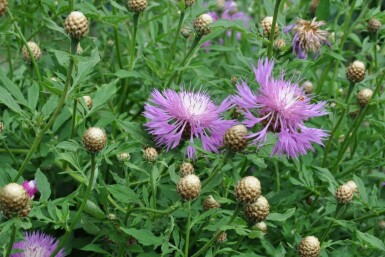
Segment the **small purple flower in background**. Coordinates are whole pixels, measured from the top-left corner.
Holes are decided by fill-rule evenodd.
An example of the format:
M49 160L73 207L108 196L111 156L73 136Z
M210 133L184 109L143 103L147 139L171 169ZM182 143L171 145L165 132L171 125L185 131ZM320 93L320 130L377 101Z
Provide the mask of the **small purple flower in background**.
M250 134L249 138L253 138L253 143L262 146L266 140L267 132L271 131L277 134L278 140L273 150L272 155L276 154L280 155L285 154L294 158L301 154L306 154L307 150L314 150L311 144L316 143L322 145L322 140L328 135L324 130L315 128L309 128L304 125L304 122L313 117L320 116L327 114L325 110L325 102L321 102L316 104L311 104L310 99L303 90L297 83L290 81L285 81L282 74L278 79L274 79L272 72L275 62L266 59L259 60L257 68L253 67L256 79L260 86L258 92L253 92L245 82L237 85L237 94L232 98L235 104L244 109L245 119L244 124L248 127L252 127L260 123L264 128L258 132Z
M329 32L324 30L321 30L320 27L326 24L324 21L316 21L316 17L312 21L308 21L301 19L297 20L296 24L292 25L286 27L285 31L286 33L292 30L294 34L293 41L293 50L296 54L299 59L306 59L308 52L312 52L316 53L316 57L320 53L321 49L321 45L325 44L331 47L330 41L327 39Z
M238 11L236 2L232 1L226 1L223 7L223 11L220 15L216 12L209 12L208 14L212 17L213 21L216 21L220 19L230 20L234 21L236 20L240 20L243 22L244 26L248 26L251 19L251 17L246 14L246 13ZM211 45L211 41L208 41L203 44L202 43L202 47L206 47L210 45ZM241 33L237 32L236 36L237 40L241 40ZM231 37L232 30L228 30L225 34L229 37ZM223 44L223 39L220 39L220 44Z
M9 256L14 257L50 257L50 256L56 248L59 242L54 238L41 232L33 232L29 233L26 231L24 241L17 242L13 245L13 249L22 252L12 254ZM65 255L63 249L59 249L61 250L56 254L56 257L64 257Z
M24 181L22 184L22 185L28 194L31 199L33 199L35 194L38 190L36 182L36 180L32 180L30 181Z
M200 139L204 150L214 152L218 152L218 147L222 146L223 142L223 136L227 129L235 124L235 121L222 119L221 114L231 108L230 98L225 99L220 106L215 105L210 98L205 92L195 92L182 90L180 93L173 90L167 89L162 92L156 90L151 94L150 98L144 107L145 109L144 116L149 120L145 125L150 133L155 137L156 143L160 146L165 146L169 150L178 146L181 140L188 140L193 143L194 138ZM186 155L193 160L196 151L195 147L188 145Z

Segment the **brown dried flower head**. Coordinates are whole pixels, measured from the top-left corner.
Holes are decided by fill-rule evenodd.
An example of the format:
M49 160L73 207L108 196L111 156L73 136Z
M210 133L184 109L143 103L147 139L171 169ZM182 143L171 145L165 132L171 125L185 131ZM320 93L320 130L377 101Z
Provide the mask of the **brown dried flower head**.
M213 22L213 21L212 17L208 14L202 14L194 20L193 25L194 28L197 34L202 36L211 33L211 29L210 26Z
M349 186L353 191L355 193L359 193L358 187L356 183L353 181L351 180L345 183L345 184Z
M0 209L3 213L6 218L9 218L16 214L20 216L27 216L30 210L29 202L30 204L30 198L27 193L23 186L15 183L8 184L0 190Z
M8 0L0 0L0 16L4 15L4 14L6 11L8 4Z
M278 39L274 41L274 49L278 51L279 51L283 50L286 46L286 43L284 39Z
M261 194L261 185L259 180L255 177L251 176L247 176L240 180L237 184L235 190L235 195L237 200L242 203L250 203L256 201Z
M266 38L270 38L270 34L272 29L273 19L273 17L271 16L267 16L261 21L261 25L263 30L263 33ZM279 32L278 23L277 23L275 28L274 37L277 37Z
M152 147L149 147L145 148L143 156L145 160L148 160L146 161L152 162L156 161L158 157L158 153L156 149Z
M364 62L363 64L362 62L357 60L348 66L346 73L347 78L351 81L355 83L361 82L365 77L366 68L365 67Z
M86 95L87 96L83 96L83 99L86 104L87 108L90 110L92 108L93 104L92 98L90 96Z
M86 130L83 136L83 143L84 147L88 152L95 153L99 152L104 148L106 144L107 138L106 134L103 129L95 127L91 127Z
M203 209L206 211L210 209L219 208L221 207L220 203L214 199L212 195L208 195L210 196L207 196L203 202Z
M335 197L338 203L345 204L351 202L353 198L353 190L349 185L345 184L342 184L337 190L335 194Z
M81 12L77 11L72 11L67 17L65 21L64 26L66 32L70 37L74 39L79 40L83 38L87 35L89 29L88 26L88 21L85 15Z
M308 236L304 238L303 238L297 248L298 252L301 257L318 257L320 254L320 244L319 239L313 236Z
M125 152L123 153L117 154L117 157L120 162L124 162L129 161L131 157L130 153Z
M39 46L35 42L29 41L27 44L31 51L34 59L37 61L42 57L42 52ZM25 60L29 63L31 63L32 62L31 57L26 46L23 46L22 50L22 54Z
M253 222L257 223L265 220L269 213L269 204L266 198L262 196L260 196L255 202L247 204L245 207L245 214L248 219L252 222Z
M227 241L227 233L223 231L218 235L218 237L216 239L216 243L222 244L223 243Z
M363 107L366 106L371 99L373 95L373 91L372 90L368 88L363 88L365 89L360 90L357 95L357 100L359 104Z
M376 33L380 30L382 25L380 20L376 19L377 18L373 18L368 21L367 28L370 33Z
M224 143L225 147L234 152L238 152L241 151L246 148L247 144L247 140L246 137L248 133L246 126L242 124L238 124L229 128L225 133L224 138Z
M182 164L180 168L180 177L182 177L192 174L196 173L195 172L194 166L190 163L189 162L186 162L182 163Z
M143 12L146 9L147 5L147 0L128 0L128 2L127 2L129 10L139 13L139 12Z
M181 179L177 185L177 192L181 197L184 200L192 200L198 197L201 191L201 183L200 178L193 174L191 174L181 178Z

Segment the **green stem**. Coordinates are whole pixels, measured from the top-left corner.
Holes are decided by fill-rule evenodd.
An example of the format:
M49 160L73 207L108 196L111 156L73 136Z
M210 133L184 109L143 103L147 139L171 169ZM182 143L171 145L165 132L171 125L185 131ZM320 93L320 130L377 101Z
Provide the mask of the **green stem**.
M352 15L354 11L354 6L355 8L356 2L358 0L353 0L350 6L350 9L347 17L344 24L343 31L342 29L343 34L340 45L340 51L342 51L345 43L347 39L348 34L349 36L348 30L350 23Z
M385 209L371 214L369 214L352 220L355 222L361 221L365 221L371 218L380 216L381 215L385 214Z
M12 53L10 45L11 44L11 40L9 40L7 46L7 55L9 67L10 78L12 82L13 79L13 66L12 57Z
M334 219L330 221L329 224L321 238L320 242L321 246L322 244L326 238L329 233L331 228L335 221L338 217L341 213L342 214L346 207L346 205L337 204L335 212L333 218Z
M280 173L278 167L277 161L275 161L274 164L275 168L276 184L276 192L279 192L280 190L280 186L281 188L280 183L281 185L280 180Z
M202 183L202 188L204 189L218 173L219 173L226 163L228 158L228 156L227 151L224 157L222 162L218 164L215 168L210 174L206 180Z
M222 231L220 230L218 230L214 235L211 240L206 243L201 249L190 257L197 257L206 252L206 251L216 240ZM241 209L241 207L238 203L236 207L236 208L233 214L230 219L226 225L231 225L234 220L238 215Z
M181 29L185 15L185 11L183 9L180 14L180 16L178 26L175 34L174 39L171 46L170 57L166 71L168 71L170 69L172 61L173 61L175 54L175 50L177 41L179 37Z
M11 236L9 242L9 243L6 250L5 257L9 257L11 253L13 246L16 235L16 224L13 224L11 230Z
M74 66L74 60L72 56L71 55L69 67L65 84L61 97L57 106L55 110L46 125L39 131L38 131L36 136L31 147L18 172L13 181L16 182L21 176L32 156L35 152L41 141L45 133L53 124L61 111L66 99L68 90L70 86L71 82L71 77ZM73 39L71 41L71 50L72 54L75 50L76 52L76 48L78 41Z
M195 49L198 45L200 40L202 37L202 35L197 35L194 40L189 50L186 54L184 58L179 66L179 67L184 68L186 62ZM166 87L168 87L170 86L172 82L178 74L178 70L175 70L174 72L168 81L166 85Z
M75 99L73 105L72 115L71 130L70 135L70 139L73 139L74 137L76 121L77 109L77 105L78 101L79 100Z
M275 31L278 15L279 8L281 1L282 0L276 0L274 10L273 21L270 33L269 40L270 42L268 48L268 58L271 59L272 59L273 55L273 48L275 35Z
M92 187L94 179L96 166L96 161L95 154L91 154L91 171L90 176L86 190L85 194L83 198L83 201L76 214L68 230L66 230L65 235L62 237L57 246L50 256L51 257L55 257L56 255L59 251L64 245L75 226L80 218L86 204L91 194Z
M31 50L27 43L27 42L15 20L9 8L7 8L8 15L9 15L15 28L18 35L22 41L24 46L26 47L29 54L39 82L41 82L42 81L39 69L37 63ZM40 83L39 84L40 86Z
M156 184L154 180L155 165L156 164L152 164L153 167L152 168L150 172L150 181L152 193L152 208L155 209L156 209L156 203L157 191Z
M323 161L323 165L321 166L325 167L327 158L331 147L332 141L336 132L349 109L348 103L355 84L354 82L350 82L348 92L345 101L346 106L341 114L339 119L336 124L333 128L329 138L326 146Z
M130 52L129 69L130 73L133 70L136 57L136 37L139 19L139 13L135 13L133 17L134 24L133 33L132 39L130 43ZM123 110L123 108L128 95L129 83L129 78L127 78L124 86L122 95L120 95L120 100L118 106L118 110L124 111Z
M188 201L187 206L187 212L188 214L186 228L186 232L185 247L184 256L187 257L189 256L189 243L190 239L191 221L191 201Z
M10 149L8 147L4 139L2 140L3 142L3 144L7 153L9 154L14 164L17 164L17 161Z
M68 0L70 12L74 10L74 4L73 0Z
M346 150L354 137L358 130L360 125L364 118L368 109L368 107L378 93L382 83L385 77L385 71L383 71L381 78L377 81L377 85L373 93L373 95L366 106L363 108L357 117L354 121L347 134L348 135L349 135L344 141L341 147L335 162L332 164L333 169L336 169L341 161L343 157Z
M13 149L7 148L9 149L4 149L0 148L0 153L7 153L9 152L19 154L24 154L29 152L29 149Z

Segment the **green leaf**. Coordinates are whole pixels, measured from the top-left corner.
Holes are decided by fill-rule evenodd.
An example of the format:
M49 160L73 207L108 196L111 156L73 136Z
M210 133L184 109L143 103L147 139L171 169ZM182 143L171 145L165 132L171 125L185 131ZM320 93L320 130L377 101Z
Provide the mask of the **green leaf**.
M110 253L104 250L99 246L94 244L90 244L88 245L84 246L86 247L81 248L81 250L86 251L100 253L105 255L103 256L109 256L110 254Z
M4 88L2 87L0 87L0 102L4 104L13 111L17 113L19 113L22 111L19 105L9 92Z
M385 251L385 246L383 241L376 237L368 233L363 233L357 230L356 232L357 238L367 243L374 248L379 249L377 250Z
M3 71L4 70L0 69L0 80L3 84L3 85L16 100L20 103L25 106L27 106L27 102L18 86L13 83L6 75Z
M270 213L267 218L267 220L273 221L277 221L281 222L285 221L290 218L290 217L294 215L296 208L292 208L286 211L286 212L282 214L278 213Z
M39 90L40 92L39 85L37 83L33 82L31 86L28 89L28 105L31 110L34 111L36 108L39 97Z
M145 246L152 246L156 247L162 244L162 239L161 237L157 237L151 232L147 230L141 229L142 230L138 230L134 228L127 229L123 227L120 227L121 230L127 234L134 237L139 243Z
M125 204L132 203L140 203L140 202L139 198L134 191L129 188L129 187L117 184L113 184L115 185L108 185L107 188L110 193L114 196L114 198L123 203L127 203Z
M320 1L316 11L316 16L318 20L327 20L329 16L330 10L330 0L323 0L321 1Z
M88 199L84 208L84 211L94 217L98 219L104 219L106 216L106 214L101 210L99 206L94 203L93 201L89 200Z
M63 35L69 39L69 37L65 31L64 32L64 28L59 26L54 22L50 19L46 18L42 19L44 20L45 26L46 27L50 29L58 32Z
M47 201L49 198L51 194L50 184L49 184L48 180L44 174L40 169L38 169L35 175L38 191L39 191L41 195L40 197L40 201Z
M99 87L95 94L93 98L93 105L91 111L91 112L97 109L99 109L99 107L103 106L103 104L107 102L116 92L116 84L118 80L119 79L116 79L107 84L105 84Z

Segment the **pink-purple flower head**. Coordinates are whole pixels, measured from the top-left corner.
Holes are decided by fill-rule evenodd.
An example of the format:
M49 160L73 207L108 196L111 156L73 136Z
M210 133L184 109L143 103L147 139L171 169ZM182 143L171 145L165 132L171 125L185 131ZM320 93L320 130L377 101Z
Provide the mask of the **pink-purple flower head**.
M212 152L218 152L218 147L222 146L223 142L223 136L227 129L236 123L231 120L223 120L222 113L228 110L231 106L230 99L226 99L217 107L206 93L201 91L196 92L184 90L177 92L168 88L162 92L154 90L145 106L144 116L149 120L145 125L148 130L155 138L156 143L160 146L165 146L167 150L173 149L179 145L182 140L188 141L193 143L195 138L201 140L203 149ZM196 151L195 146L189 145L186 153L189 158L193 159Z
M257 68L253 67L256 80L260 86L256 92L252 91L248 85L243 81L237 85L237 94L232 98L235 104L244 109L245 118L244 123L247 127L253 127L257 124L261 125L261 130L255 133L250 134L249 138L253 139L253 143L262 146L265 142L269 131L273 132L277 135L278 139L272 153L280 155L285 154L291 157L295 158L299 155L307 154L307 150L314 150L312 144L314 143L322 145L322 141L327 135L325 130L314 128L309 128L303 123L313 117L321 116L327 114L325 110L325 102L321 102L314 104L310 103L310 99L299 85L292 81L284 81L283 72L277 80L272 75L274 62L264 58L264 60L259 60Z
M306 59L308 55L308 52L312 52L316 54L316 57L320 53L322 44L327 44L330 48L330 41L327 39L329 32L324 30L321 30L320 27L326 24L324 21L316 21L316 18L312 19L314 20L308 21L302 19L298 19L296 23L285 28L285 32L293 31L294 35L293 40L293 51L299 59Z
M33 180L29 181L24 181L22 184L22 185L31 199L33 199L35 194L36 194L38 190L36 180Z
M41 232L32 232L30 233L26 232L24 240L16 243L13 246L13 250L17 250L19 252L9 255L12 257L50 257L50 256L56 248L59 242L54 238ZM65 255L63 249L59 249L61 250L56 254L56 257L64 257Z

